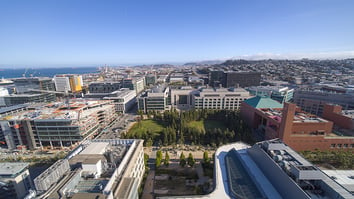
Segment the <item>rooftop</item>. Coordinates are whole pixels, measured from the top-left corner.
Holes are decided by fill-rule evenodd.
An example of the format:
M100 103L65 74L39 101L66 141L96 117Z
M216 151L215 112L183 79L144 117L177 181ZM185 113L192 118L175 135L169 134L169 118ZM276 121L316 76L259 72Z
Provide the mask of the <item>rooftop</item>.
M342 113L343 115L353 119L354 121L354 110L346 110L342 111Z
M354 170L321 170L332 179L342 186L350 192L354 193Z
M258 96L251 98L244 101L247 104L255 108L283 108L283 105L276 101L268 97L265 97Z
M87 146L80 154L103 154L106 150L109 145L109 143L107 142L100 142L98 143L92 143Z
M12 163L7 162L3 163L0 163L0 177L5 176L3 177L10 176L15 176L20 173L24 170L29 166L29 163Z
M80 118L88 117L95 112L100 109L102 109L101 105L107 104L108 101L98 100L95 101L91 100L90 101L86 100L82 100L76 99L78 100L71 100L68 108L66 104L59 102L45 104L41 103L42 104L34 104L29 106L28 109L20 112L14 113L5 117L1 118L0 119L5 120L18 120L29 119L33 120L38 119L36 120L45 119L65 119L78 120L80 116Z
M308 113L300 111L296 111L294 116L294 120L292 120L296 123L313 123L328 122L328 121L315 115ZM263 108L265 109L260 109L261 111L270 117L280 122L282 117L282 108L273 108L275 109L269 108Z

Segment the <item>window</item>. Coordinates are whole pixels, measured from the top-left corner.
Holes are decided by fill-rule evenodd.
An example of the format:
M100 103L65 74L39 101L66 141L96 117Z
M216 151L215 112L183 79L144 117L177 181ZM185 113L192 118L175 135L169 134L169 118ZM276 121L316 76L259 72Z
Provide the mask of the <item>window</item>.
M337 144L337 148L341 148L342 146L342 144Z
M331 146L329 147L334 148L335 146L335 144L331 144Z

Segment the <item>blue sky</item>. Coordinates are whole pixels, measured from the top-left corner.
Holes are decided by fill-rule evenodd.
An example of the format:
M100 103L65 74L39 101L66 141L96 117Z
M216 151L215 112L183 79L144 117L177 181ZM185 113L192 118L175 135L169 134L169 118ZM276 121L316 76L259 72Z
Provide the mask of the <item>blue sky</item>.
M176 62L236 58L281 58L318 57L322 58L334 56L354 57L354 0L296 0L292 1L276 0L165 0L158 1L150 0L137 1L133 0L118 0L114 1L104 0L36 0L30 1L0 0L0 66L55 66L64 65L73 66L130 64Z

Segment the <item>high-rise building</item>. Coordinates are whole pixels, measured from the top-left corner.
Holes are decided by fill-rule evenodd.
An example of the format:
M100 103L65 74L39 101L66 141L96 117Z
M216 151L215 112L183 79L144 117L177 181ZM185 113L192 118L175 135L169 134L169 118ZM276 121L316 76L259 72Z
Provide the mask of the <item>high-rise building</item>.
M228 71L224 72L224 71L215 70L210 72L210 79L209 84L214 87L220 87L220 85L223 87L227 88L234 87L242 87L242 88L246 87L255 86L260 86L261 74L260 72L248 72Z
M56 91L66 92L68 91L75 92L79 92L82 90L83 82L82 77L81 75L65 74L63 75L55 75L54 79Z

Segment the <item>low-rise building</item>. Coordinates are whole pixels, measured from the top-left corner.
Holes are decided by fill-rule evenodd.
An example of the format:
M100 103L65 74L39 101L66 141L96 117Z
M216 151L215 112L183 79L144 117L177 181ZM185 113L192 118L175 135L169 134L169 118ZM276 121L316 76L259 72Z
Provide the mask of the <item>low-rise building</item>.
M14 199L20 199L25 198L26 195L30 194L31 191L34 191L34 187L31 180L30 174L28 169L29 165L29 163L16 163L2 162L4 163L0 163L0 198L3 199L13 198Z
M138 199L138 190L142 180L145 169L144 161L143 140L87 140L78 146L64 159L57 162L53 165L63 165L61 166L53 166L49 168L34 180L38 194L38 198L63 198L108 199L118 198L127 199ZM48 177L55 173L60 175L56 177Z

